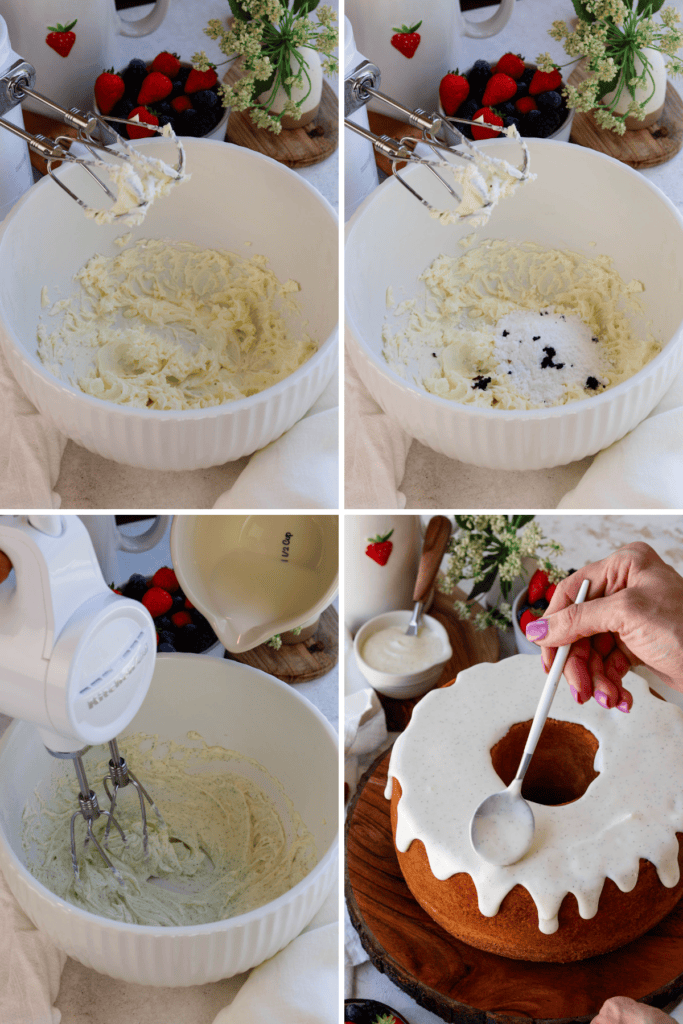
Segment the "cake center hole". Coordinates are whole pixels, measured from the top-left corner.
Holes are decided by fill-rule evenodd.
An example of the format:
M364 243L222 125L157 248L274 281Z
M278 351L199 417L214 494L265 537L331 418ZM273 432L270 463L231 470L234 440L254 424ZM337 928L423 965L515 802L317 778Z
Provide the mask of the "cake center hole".
M596 737L581 725L549 718L546 722L535 752L524 779L522 794L525 799L544 805L560 805L579 799L599 773L593 767L596 753L599 745ZM512 725L508 733L490 750L494 769L506 787L511 783L516 774L532 722L531 720Z

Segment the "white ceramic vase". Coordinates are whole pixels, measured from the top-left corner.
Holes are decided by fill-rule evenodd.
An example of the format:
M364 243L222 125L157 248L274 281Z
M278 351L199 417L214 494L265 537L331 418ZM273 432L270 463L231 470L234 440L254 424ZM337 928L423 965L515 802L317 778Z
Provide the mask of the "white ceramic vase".
M625 125L628 130L637 130L648 127L656 122L661 115L665 103L667 76L666 67L663 55L657 50L649 48L644 48L643 52L651 65L650 69L654 80L654 92L652 92L652 82L648 81L647 87L637 87L633 96L628 88L624 89L614 110L615 115L623 115L634 98L638 103L645 102L645 117L641 119L630 117L626 118ZM602 103L608 106L616 94L616 89L603 97ZM643 63L636 54L635 61L635 69L638 76L642 71Z
M306 63L310 82L310 92L308 80L304 72L302 85L292 85L291 90L291 98L295 103L303 100L300 117L296 120L286 115L281 121L283 129L292 129L301 127L307 124L315 118L318 112L322 95L323 77L320 57L317 51L309 46L297 47L296 51ZM279 114L284 108L290 97L281 84L274 93L263 93L258 97L259 103L270 104L270 109L273 114ZM298 63L290 61L290 67L294 75L298 70Z

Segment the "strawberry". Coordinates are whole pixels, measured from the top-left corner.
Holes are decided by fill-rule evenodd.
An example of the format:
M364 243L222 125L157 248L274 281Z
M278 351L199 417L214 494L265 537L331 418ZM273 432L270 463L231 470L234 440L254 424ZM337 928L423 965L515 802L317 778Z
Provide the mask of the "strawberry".
M192 618L188 611L179 611L171 615L171 620L176 627L182 627L191 623Z
M142 596L142 603L154 618L164 615L172 606L173 600L170 594L162 588L153 586Z
M191 601L187 598L186 597L184 604L184 608L187 610L193 610L194 606Z
M173 97L170 103L171 107L178 113L188 109L192 106L192 103L188 96L184 95Z
M96 101L101 113L105 115L109 114L115 104L123 97L125 90L125 84L120 76L114 73L113 68L101 73L96 80L94 87Z
M151 70L165 75L170 79L174 79L177 75L181 66L180 61L176 54L165 51L161 51L154 59L151 65Z
M193 67L189 74L184 89L185 93L192 93L204 90L211 89L218 81L217 74L215 68L211 67L206 71L199 71Z
M170 567L163 567L158 569L152 578L151 587L160 587L172 594L179 589L179 584L175 572Z
M470 88L466 78L458 73L457 69L454 71L450 71L442 78L439 88L439 96L444 112L447 116L452 116L460 106L468 97Z
M519 625L522 633L526 633L527 626L534 621L540 616L540 612L536 613L533 609L527 609L522 615L519 621Z
M390 41L391 45L407 58L411 59L414 55L421 41L421 36L417 31L423 22L421 21L410 27L404 25L399 28L393 27L394 34Z
M547 573L541 569L537 569L534 573L530 580L528 590L528 603L533 604L545 595L549 585L549 579Z
M149 111L143 106L138 106L131 111L128 118L129 124L127 130L130 139L136 139L150 137L158 133L156 133L139 126L140 122L158 126L159 121L157 116Z
M475 121L481 118L486 124L495 125L503 127L504 123L503 119L499 114L487 107L483 107L477 111L472 119ZM500 137L500 132L473 125L472 130L473 139L480 140Z
M483 106L487 107L491 107L497 104L501 104L512 98L515 94L517 90L516 82L506 74L497 73L493 75L489 80L487 84L483 95L482 102Z
M559 68L555 67L553 71L549 73L536 70L529 86L529 94L533 96L545 92L556 90L562 85L562 78Z
M509 52L504 54L493 68L493 73L504 73L516 81L520 79L525 70L524 60L520 55Z
M143 106L152 104L163 100L172 92L173 86L170 78L160 72L154 71L149 74L143 80L137 100L138 104Z
M389 539L393 533L393 528L387 534L368 539L369 543L365 551L366 555L382 566L386 565L389 557L393 548L393 544Z
M553 596L557 587L557 584L551 584L544 595L549 604Z
M76 40L76 35L72 30L78 19L74 19L73 21L65 25L48 26L48 34L45 40L46 44L56 51L60 56L64 57L68 56Z
M537 110L538 108L534 99L529 96L524 96L515 101L515 107L521 114L525 114L532 110Z

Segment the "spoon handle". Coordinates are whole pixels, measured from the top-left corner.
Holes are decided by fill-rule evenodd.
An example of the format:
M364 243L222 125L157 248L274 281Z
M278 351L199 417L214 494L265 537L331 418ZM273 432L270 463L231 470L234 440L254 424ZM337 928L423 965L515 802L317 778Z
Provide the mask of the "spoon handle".
M513 785L517 783L516 789L520 789L522 781L533 755L552 704L560 678L562 674L571 645L571 643L558 648L543 690L539 702ZM580 604L584 602L588 589L589 581L584 579L574 604Z
M452 531L451 521L446 517L438 514L432 518L427 527L422 552L413 594L412 602L424 602L428 596L437 574L438 570Z

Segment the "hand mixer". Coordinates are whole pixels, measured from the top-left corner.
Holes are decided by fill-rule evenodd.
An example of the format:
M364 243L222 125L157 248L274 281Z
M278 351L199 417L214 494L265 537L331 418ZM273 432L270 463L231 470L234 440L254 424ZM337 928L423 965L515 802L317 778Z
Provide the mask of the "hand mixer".
M116 594L105 584L87 529L77 516L0 516L0 548L11 561L15 572L0 588L0 709L7 714L34 723L49 753L58 759L72 759L79 785L78 808L72 815L70 829L74 876L79 877L75 830L77 817L84 817L87 835L121 885L124 881L93 832L93 823L103 814L107 819L104 845L113 824L125 843L125 835L113 814L119 790L131 783L139 797L143 826L143 843L147 852L147 823L145 798L162 820L149 794L130 771L116 744L116 735L131 722L145 698L154 671L156 642L154 622L144 605ZM108 743L111 755L105 789L111 802L110 811L100 809L96 794L90 787L81 757L93 744Z
M78 164L83 167L111 200L115 201L117 197L95 172L94 168L106 170L110 165L108 160L151 163L150 159L132 147L110 127L111 123L128 123L125 118L97 115L91 112L84 113L75 108L67 110L34 89L36 70L27 61L20 59L13 63L0 79L0 126L24 140L30 149L46 160L49 176L74 200L87 211L91 207L72 191L55 173L54 165L63 162ZM92 159L73 155L68 148L73 140L67 136L59 136L54 140L41 135L33 135L1 116L19 104L26 96L49 108L50 112L77 130L77 141L86 146ZM178 155L176 166L168 169L170 176L179 181L184 176L185 154L182 145L176 140ZM145 211L150 206L132 177L127 183L138 199L137 209ZM114 215L112 219L117 220L130 216L131 210ZM149 129L161 134L164 128L152 125L144 125Z
M470 163L479 163L483 160L497 162L486 156L456 128L457 124L482 126L482 122L455 117L447 118L418 109L412 110L379 91L381 76L379 67L364 59L344 81L345 126L369 141L379 153L391 161L393 176L430 212L438 215L441 211L416 190L401 176L399 164L422 165L430 170L453 198L459 202L461 198L438 170L454 167L453 160L460 160ZM416 140L410 135L397 140L386 135L378 136L350 120L349 116L369 101L372 96L406 117L409 124L422 130L422 141L434 154L433 158L422 157L415 149ZM522 142L523 158L522 167L518 169L520 184L529 178L529 152ZM477 216L493 205L488 201L476 212L459 215L459 219L464 220ZM490 130L505 133L507 129L491 125L486 125Z

